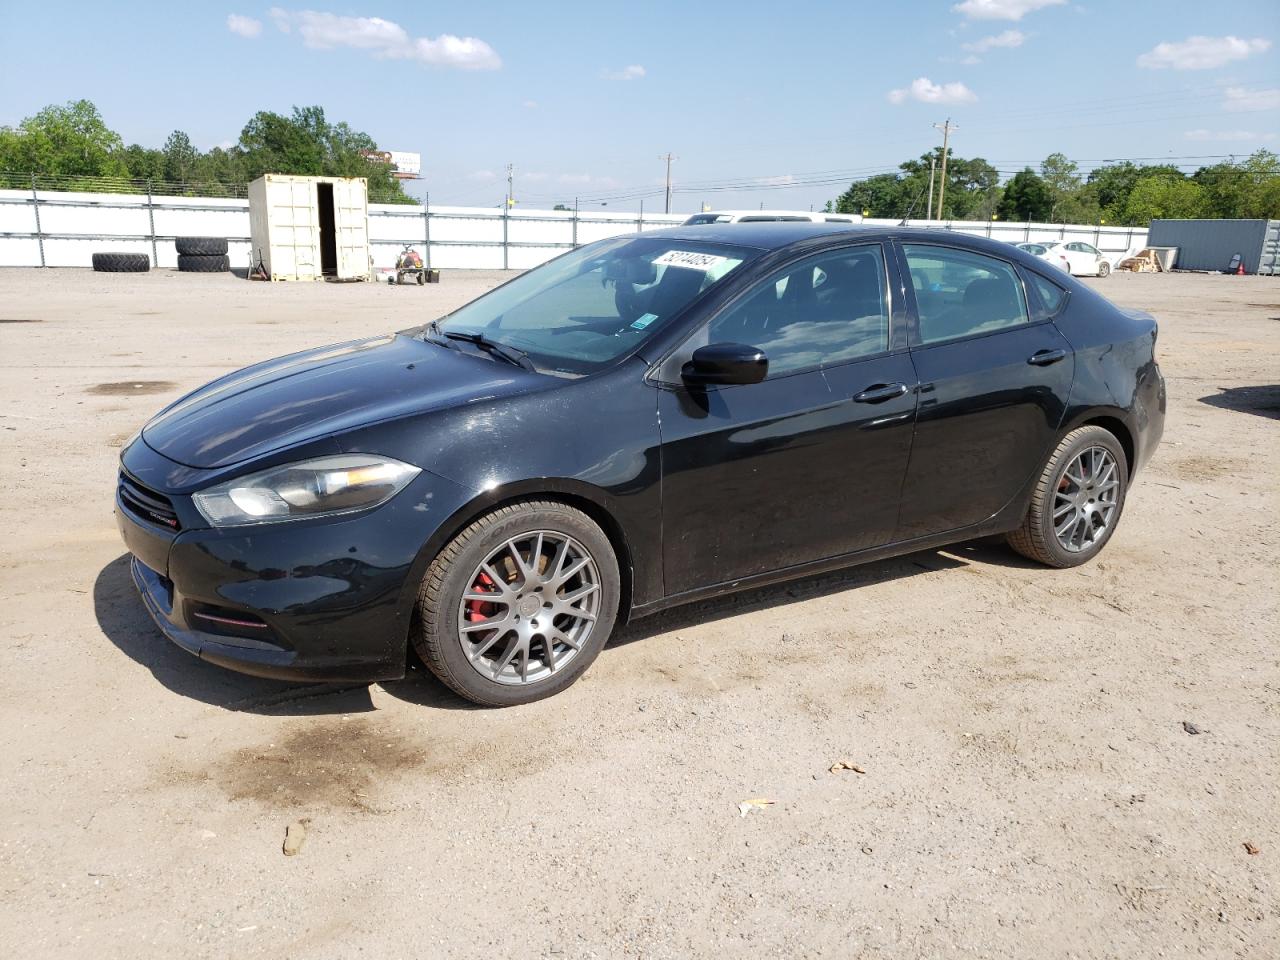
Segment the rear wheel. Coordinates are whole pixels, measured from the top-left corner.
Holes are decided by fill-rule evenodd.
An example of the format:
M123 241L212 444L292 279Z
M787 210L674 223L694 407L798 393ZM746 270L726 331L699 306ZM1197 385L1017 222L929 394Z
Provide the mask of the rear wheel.
M1097 276L1100 278L1104 278L1110 275L1111 269L1109 262L1105 261L1100 261L1097 270Z
M416 650L433 673L459 695L482 705L503 706L527 703L558 693L582 675L606 643L616 618L620 593L617 560L607 537L588 516L562 503L534 500L500 508L472 523L445 547L427 571L419 597L421 629L413 636Z
M1008 542L1018 553L1051 566L1062 568L1083 564L1098 554L1114 532L1122 513L1127 488L1128 466L1124 451L1114 435L1102 427L1086 426L1072 431L1064 437L1044 467L1022 525L1008 536Z

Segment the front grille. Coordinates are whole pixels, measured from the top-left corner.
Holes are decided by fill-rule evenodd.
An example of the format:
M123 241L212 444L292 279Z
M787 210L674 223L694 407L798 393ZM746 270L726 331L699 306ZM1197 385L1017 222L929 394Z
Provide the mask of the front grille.
M132 513L144 520L158 524L172 530L179 530L179 521L171 501L163 495L143 486L122 472L119 478L119 494L122 504Z

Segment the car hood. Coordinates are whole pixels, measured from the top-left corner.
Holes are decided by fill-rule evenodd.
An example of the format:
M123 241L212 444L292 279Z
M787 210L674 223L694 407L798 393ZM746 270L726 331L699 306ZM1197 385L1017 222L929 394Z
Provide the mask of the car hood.
M197 468L227 467L285 448L376 422L524 391L544 380L543 376L482 357L456 351L403 333L313 349L251 366L204 386L166 408L145 426L141 435L149 447L175 462Z

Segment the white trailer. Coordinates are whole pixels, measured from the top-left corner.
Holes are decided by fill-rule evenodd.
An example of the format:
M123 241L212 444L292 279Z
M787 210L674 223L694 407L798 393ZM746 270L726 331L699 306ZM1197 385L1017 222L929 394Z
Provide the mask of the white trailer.
M271 280L365 280L371 277L366 179L267 174L252 182L248 189L251 239L250 270L262 266Z

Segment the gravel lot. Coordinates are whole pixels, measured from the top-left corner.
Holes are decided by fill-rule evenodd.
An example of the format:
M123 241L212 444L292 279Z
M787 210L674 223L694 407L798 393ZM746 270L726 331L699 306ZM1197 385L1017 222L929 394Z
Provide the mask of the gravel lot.
M583 682L550 701L500 712L472 709L425 676L368 688L322 689L248 679L197 661L162 639L136 600L110 510L119 445L160 405L227 370L297 348L406 327L471 298L502 275L448 272L439 287L264 285L222 276L0 270L0 866L0 942L21 957L167 957L1272 957L1280 955L1280 494L1280 278L1121 274L1097 283L1116 302L1151 310L1163 324L1158 353L1171 390L1165 442L1132 491L1118 532L1098 562L1069 572L1035 568L996 543L968 543L676 611L636 624L601 656ZM308 820L303 851L282 856L286 826ZM738 802L758 796L777 802L742 818ZM828 772L841 759L866 771Z

